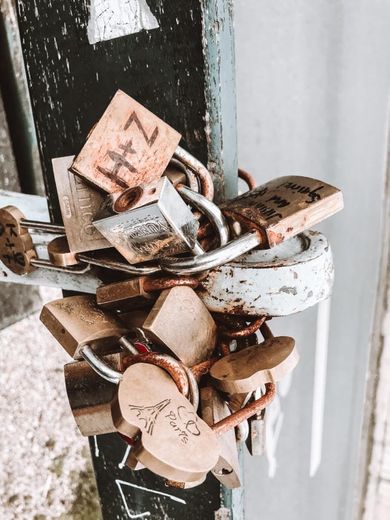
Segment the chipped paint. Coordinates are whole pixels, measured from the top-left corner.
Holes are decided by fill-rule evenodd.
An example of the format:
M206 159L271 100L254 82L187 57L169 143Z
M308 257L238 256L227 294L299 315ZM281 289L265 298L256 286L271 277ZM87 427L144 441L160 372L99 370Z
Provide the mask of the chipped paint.
M283 316L302 311L316 304L330 295L333 283L334 271L332 253L326 238L319 232L307 231L269 250L254 250L239 259L211 271L202 282L198 294L209 309L214 312L224 312L235 314Z
M159 27L158 21L152 13L145 0L91 0L90 11L90 15L87 30L89 44L94 44L124 36L137 33L143 30L148 30L155 29Z

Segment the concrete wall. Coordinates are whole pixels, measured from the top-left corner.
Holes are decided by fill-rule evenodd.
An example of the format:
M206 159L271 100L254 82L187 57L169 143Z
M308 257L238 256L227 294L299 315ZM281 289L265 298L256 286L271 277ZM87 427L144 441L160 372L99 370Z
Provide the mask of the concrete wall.
M376 0L296 0L236 0L236 30L239 148L240 165L256 174L258 182L283 174L299 174L321 178L342 188L345 196L345 210L321 227L331 241L336 262L336 282L330 307L326 304L289 318L275 320L275 332L296 336L301 355L301 361L292 378L290 389L286 384L281 387L282 398L269 415L271 434L269 460L247 459L247 520L302 519L332 520L353 518L359 499L358 480L365 383L381 254L388 98L390 75L390 2Z

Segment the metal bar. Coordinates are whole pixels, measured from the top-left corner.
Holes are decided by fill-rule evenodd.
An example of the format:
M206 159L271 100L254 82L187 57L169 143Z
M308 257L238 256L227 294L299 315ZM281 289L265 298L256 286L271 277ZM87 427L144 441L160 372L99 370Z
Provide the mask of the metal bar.
M52 222L59 222L61 218L51 164L51 158L76 154L91 128L100 116L117 89L123 89L183 134L183 145L213 172L218 201L236 194L237 178L232 2L224 0L188 0L184 2L171 2L167 0L151 0L135 2L99 2L92 0L90 12L84 0L18 2L20 31ZM114 433L91 441L92 454L104 519L125 519L148 514L154 519L187 517L193 519L244 518L241 491L237 496L226 490L211 476L199 487L188 490L166 488L162 480L146 470L134 472L124 467L123 458L128 446ZM124 13L136 4L138 10L125 21ZM121 37L113 38L118 35L118 25L121 29ZM122 3L121 14L115 9Z

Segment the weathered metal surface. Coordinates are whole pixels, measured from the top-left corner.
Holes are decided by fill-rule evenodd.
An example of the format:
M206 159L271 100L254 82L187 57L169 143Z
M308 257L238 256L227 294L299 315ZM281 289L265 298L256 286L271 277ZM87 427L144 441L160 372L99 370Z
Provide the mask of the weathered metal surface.
M211 271L198 289L199 295L210 310L235 314L284 316L309 308L330 295L333 283L334 269L331 250L327 240L320 232L308 231L270 250L255 250L230 263Z
M108 105L104 113L90 133L82 149L73 162L71 169L89 182L109 193L150 183L159 179L167 166L181 138L180 134L135 100L119 89Z

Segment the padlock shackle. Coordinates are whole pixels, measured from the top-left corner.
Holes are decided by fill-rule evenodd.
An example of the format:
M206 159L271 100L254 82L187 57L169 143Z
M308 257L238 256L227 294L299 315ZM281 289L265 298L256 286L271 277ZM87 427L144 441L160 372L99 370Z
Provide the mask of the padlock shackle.
M36 268L42 268L58 272L68 273L76 275L80 275L84 274L90 270L90 264L80 264L66 267L62 266L57 266L51 263L51 261L45 259L35 258L30 261L31 265Z
M257 183L253 175L248 172L247 171L240 168L238 168L238 178L243 180L247 185L248 186L248 190L252 190L256 188L257 187Z
M242 422L257 414L272 402L276 395L276 385L273 383L265 383L266 392L262 397L246 405L242 409L238 410L229 416L216 423L211 427L215 434L222 435L231 429L237 426Z
M214 197L214 186L211 174L204 165L193 156L189 152L178 146L175 151L173 157L177 159L183 163L187 167L195 173L200 182L202 195L203 194L208 200L212 201Z
M89 345L85 345L80 349L80 353L83 358L96 373L104 379L112 383L117 384L122 380L123 374L113 369L106 363L95 354L92 349Z
M263 242L259 231L252 231L246 233L240 237L231 241L224 245L214 250L192 258L181 259L175 258L165 258L160 261L161 268L165 271L173 274L180 275L194 274L211 269L232 261L243 254L248 252L258 246Z
M227 244L229 239L229 227L226 219L219 207L204 196L190 189L186 186L180 185L177 190L183 198L208 218L219 238L220 246Z
M142 267L133 265L123 262L115 261L113 260L97 259L91 256L86 253L77 253L77 258L81 261L93 265L114 270L125 272L130 274L141 275L148 275L160 272L161 270L159 266Z
M45 222L23 219L20 223L20 227L27 229L32 229L37 231L41 231L49 233L65 235L65 227L60 225Z

